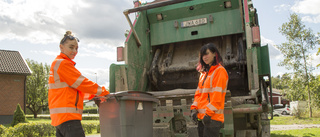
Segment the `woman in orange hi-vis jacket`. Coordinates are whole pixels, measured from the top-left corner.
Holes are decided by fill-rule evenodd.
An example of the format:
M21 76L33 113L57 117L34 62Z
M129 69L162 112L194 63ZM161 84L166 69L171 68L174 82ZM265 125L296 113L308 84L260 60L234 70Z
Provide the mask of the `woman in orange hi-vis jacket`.
M195 93L194 97L194 101L191 107L191 116L194 121L198 123L198 133L199 137L219 137L219 132L224 121L224 110L225 96L227 88L228 80L228 75L226 69L219 63L222 63L222 59L219 52L216 47L213 43L209 43L205 45L200 49L199 63L197 69L201 74L199 80L198 87Z
M85 77L75 68L75 64L76 64L73 60L78 52L78 45L79 39L73 36L71 31L67 31L66 33L60 42L60 49L61 53L56 57L51 66L49 78L49 85L48 100L51 120L52 120L51 124L56 127L56 137L85 137L85 134L81 124L83 107L83 99L91 99L95 96L104 96L110 94L105 88L100 86L96 83L89 80Z

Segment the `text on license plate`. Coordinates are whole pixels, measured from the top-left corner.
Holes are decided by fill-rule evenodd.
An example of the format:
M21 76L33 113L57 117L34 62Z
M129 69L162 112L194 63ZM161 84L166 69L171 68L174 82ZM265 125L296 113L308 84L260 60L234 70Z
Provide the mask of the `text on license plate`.
M181 22L181 27L187 27L196 26L204 24L208 23L207 22L207 18L202 18L198 19L192 20Z

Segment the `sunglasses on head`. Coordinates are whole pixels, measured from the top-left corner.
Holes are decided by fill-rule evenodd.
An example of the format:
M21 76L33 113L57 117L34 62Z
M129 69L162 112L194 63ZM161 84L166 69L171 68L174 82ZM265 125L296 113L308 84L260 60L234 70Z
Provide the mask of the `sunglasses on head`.
M80 40L76 37L69 35L65 36L62 40L61 43L64 43L67 39L67 38L71 40L72 40L76 39L78 43L79 41Z

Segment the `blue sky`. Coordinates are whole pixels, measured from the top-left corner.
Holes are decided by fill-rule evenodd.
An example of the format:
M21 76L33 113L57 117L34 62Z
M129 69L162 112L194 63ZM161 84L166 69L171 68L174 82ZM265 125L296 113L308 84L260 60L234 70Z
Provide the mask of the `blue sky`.
M125 38L124 33L130 28L123 14L124 9L133 8L132 0L31 0L0 0L0 49L19 51L25 59L29 58L38 62L50 64L59 53L59 42L66 30L72 30L80 40L79 47L79 52L74 61L77 63L76 67L81 71L83 75L94 81L97 79L98 84L108 87L109 79L109 65L116 62L116 47L124 45ZM273 76L285 73L287 70L276 65L283 58L280 52L274 46L282 43L286 41L285 37L279 33L279 27L289 19L291 13L296 13L301 17L306 28L311 28L314 33L320 32L320 0L253 0L253 6L258 10L261 37L263 45L268 44L270 48L271 71ZM313 58L312 62L315 65L320 63L320 58L314 55L316 51L312 51ZM315 69L314 73L319 74L319 69Z

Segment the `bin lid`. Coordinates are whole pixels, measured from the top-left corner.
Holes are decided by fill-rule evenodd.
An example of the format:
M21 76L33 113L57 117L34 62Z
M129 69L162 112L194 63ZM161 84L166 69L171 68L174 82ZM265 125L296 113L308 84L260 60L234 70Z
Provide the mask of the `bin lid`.
M158 102L158 98L157 100L152 94L146 92L136 91L122 91L114 93L115 96L113 97L121 100L128 100L143 101L147 101Z

